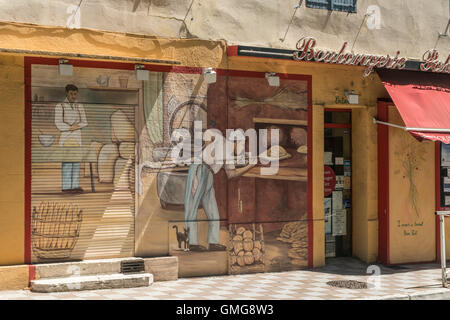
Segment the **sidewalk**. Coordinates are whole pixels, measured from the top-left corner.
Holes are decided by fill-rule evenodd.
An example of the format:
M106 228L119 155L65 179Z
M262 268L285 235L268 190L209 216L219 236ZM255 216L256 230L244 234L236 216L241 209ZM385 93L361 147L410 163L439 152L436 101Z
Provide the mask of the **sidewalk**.
M380 266L381 275L378 288L358 289L346 289L333 287L327 284L328 281L343 280L355 280L365 282L370 278L369 283L375 284L374 277L366 273L368 265L351 258L328 259L326 266L312 270L304 270L276 273L266 273L246 275L209 277L181 279L176 281L160 282L153 283L150 287L124 289L83 291L64 293L33 293L28 290L10 291L0 291L0 300L10 299L17 300L103 300L107 299L144 300L158 300L162 299L181 300L264 300L270 299L283 300L323 300L400 299L450 299L450 289L441 288L441 269L438 263L406 265L388 267Z

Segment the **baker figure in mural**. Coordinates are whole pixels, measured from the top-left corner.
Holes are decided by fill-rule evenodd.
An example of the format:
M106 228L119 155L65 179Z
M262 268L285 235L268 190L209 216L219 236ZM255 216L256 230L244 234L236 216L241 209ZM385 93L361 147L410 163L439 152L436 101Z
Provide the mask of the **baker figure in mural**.
M59 146L63 147L62 178L62 192L69 193L82 193L83 189L79 185L80 165L82 152L81 151L82 140L81 135L81 129L87 126L87 121L84 108L82 104L76 103L78 91L78 88L72 84L68 84L65 88L66 98L63 102L57 105L55 109L55 122L56 126L60 132Z
M213 185L213 177L223 168L225 171L228 179L234 178L242 175L256 165L251 163L241 168L235 168L234 164L222 163L225 161L220 161L215 157L204 153L201 162L190 165L186 186L185 203L185 215L186 227L189 232L189 251L226 251L226 246L219 244L220 217ZM200 203L201 203L208 220L208 249L198 244L197 231L197 210ZM209 143L207 142L205 148Z

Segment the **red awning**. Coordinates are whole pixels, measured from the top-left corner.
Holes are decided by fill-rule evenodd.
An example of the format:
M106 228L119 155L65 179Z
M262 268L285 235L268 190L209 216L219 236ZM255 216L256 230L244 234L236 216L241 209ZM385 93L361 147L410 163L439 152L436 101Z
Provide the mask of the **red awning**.
M450 75L426 72L387 70L378 70L377 72L398 110L405 124L407 130L415 137L420 140L426 139L436 141L440 141L447 144L450 143Z

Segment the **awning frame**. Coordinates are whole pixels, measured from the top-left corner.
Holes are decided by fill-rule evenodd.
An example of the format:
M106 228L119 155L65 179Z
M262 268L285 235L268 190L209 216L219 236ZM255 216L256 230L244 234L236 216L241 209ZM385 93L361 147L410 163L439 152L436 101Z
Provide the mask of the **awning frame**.
M384 122L376 119L377 118L373 118L373 123L386 125L402 129L406 131L410 131L427 132L433 132L450 133L450 129L432 128L418 128L402 126L394 124L388 122Z

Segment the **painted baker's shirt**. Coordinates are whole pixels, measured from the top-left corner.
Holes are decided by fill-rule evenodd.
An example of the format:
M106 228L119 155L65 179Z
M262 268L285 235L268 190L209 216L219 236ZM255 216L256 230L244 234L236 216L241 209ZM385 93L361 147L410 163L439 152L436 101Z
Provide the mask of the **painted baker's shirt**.
M66 97L65 101L57 105L55 109L55 125L61 132L59 143L59 146L81 146L82 141L81 138L81 128L88 126L84 108L82 104L76 103L70 103ZM80 128L76 130L70 131L71 125L77 124Z
M234 163L226 163L225 159L217 159L216 157L212 156L205 152L204 151L202 162L208 165L211 170L213 174L217 174L220 170L222 167L226 170L231 170L235 169L235 167Z

